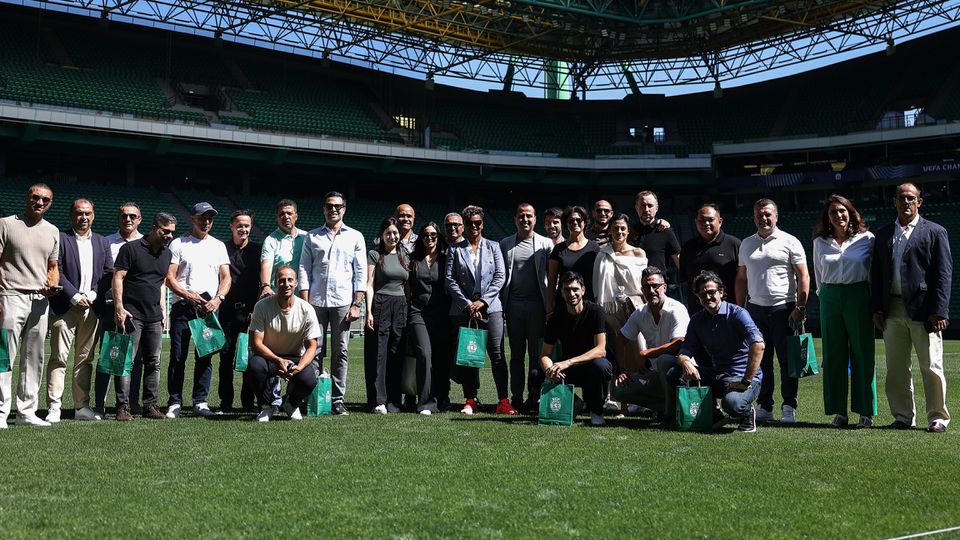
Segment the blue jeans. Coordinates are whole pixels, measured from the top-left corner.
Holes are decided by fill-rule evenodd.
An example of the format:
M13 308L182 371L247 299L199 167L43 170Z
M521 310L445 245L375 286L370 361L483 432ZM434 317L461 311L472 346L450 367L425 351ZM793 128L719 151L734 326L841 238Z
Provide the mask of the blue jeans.
M721 409L728 415L735 418L740 418L752 410L752 405L759 395L761 386L760 380L755 376L752 381L750 388L744 391L738 391L727 388L727 384L742 381L742 376L722 374L714 374L709 366L699 365L697 369L701 378L701 384L709 384L715 399L720 399ZM675 394L683 373L683 368L678 365L668 370L667 379L671 392Z
M796 408L798 404L797 400L798 390L798 378L788 376L788 368L787 364L788 356L788 339L793 333L789 320L789 316L796 306L794 302L773 306L761 306L749 303L746 307L748 312L762 334L765 342L765 348L761 364L761 369L763 376L758 400L758 404L767 411L772 411L774 403L774 387L776 378L773 360L775 352L779 366L781 382L781 395L783 404Z
M171 326L170 339L170 361L168 367L168 405L182 405L183 401L182 395L184 382L186 358L190 347L191 335L188 323L192 319L197 318L198 314L194 308L185 302L181 301L174 304L170 313ZM195 355L195 363L192 399L194 405L206 402L212 378L212 355L205 357L199 357L194 349Z

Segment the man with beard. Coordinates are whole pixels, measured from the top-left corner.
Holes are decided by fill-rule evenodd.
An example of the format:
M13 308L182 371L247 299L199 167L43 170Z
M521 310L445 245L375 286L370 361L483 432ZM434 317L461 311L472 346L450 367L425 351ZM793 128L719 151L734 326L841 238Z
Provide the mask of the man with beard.
M562 209L555 207L551 207L546 210L544 216L544 227L547 237L556 245L563 243L565 239L563 235L562 218Z
M276 219L277 227L264 241L260 256L260 298L274 294L272 287L274 282L276 269L285 264L298 268L303 242L308 233L295 227L298 220L298 208L296 203L289 199L281 199L276 206Z
M614 214L611 203L605 200L597 200L594 206L592 215L593 221L590 228L586 231L585 236L590 240L594 240L601 248L610 242L610 222Z

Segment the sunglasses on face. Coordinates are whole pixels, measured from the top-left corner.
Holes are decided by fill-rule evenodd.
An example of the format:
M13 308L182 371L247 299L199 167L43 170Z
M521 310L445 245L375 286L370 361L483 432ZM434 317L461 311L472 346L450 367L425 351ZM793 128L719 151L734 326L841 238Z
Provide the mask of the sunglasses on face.
M175 234L175 229L167 229L161 228L157 230L164 236L171 236Z
M119 218L124 219L135 220L140 219L141 216L137 214L131 214L121 214Z
M339 212L340 211L345 207L345 204L337 204L325 203L324 205L325 209Z
M422 236L427 239L433 240L438 238L438 233L433 232L435 233L424 233Z
M483 225L483 221L481 220L471 220L468 225L472 228L479 228Z
M446 223L444 228L451 229L456 229L461 227L464 225L461 223Z
M45 197L40 195L34 194L33 193L30 197L32 201L37 202L41 202L44 204L48 204L52 201L52 197Z
M580 224L584 223L584 219L580 218L571 218L567 220L567 224Z

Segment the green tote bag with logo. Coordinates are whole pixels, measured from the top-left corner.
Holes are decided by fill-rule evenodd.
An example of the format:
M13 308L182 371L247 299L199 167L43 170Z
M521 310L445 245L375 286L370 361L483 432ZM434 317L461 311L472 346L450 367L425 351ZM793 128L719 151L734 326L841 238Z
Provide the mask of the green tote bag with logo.
M487 349L487 330L472 327L471 325L480 325L472 318L468 323L468 327L461 327L459 331L456 361L456 365L477 368L483 368L485 364Z
M240 333L237 337L235 356L235 371L240 372L245 372L248 366L249 358L249 333Z
M795 335L788 337L788 376L792 377L801 378L815 375L819 373L817 357L813 341L812 334L803 332L803 326Z
M541 387L538 423L542 425L572 425L574 417L574 385L562 384L545 381Z
M713 402L712 391L709 386L677 386L677 399L676 422L679 431L693 431L708 432L712 431Z
M209 313L203 317L190 320L188 324L191 332L191 336L195 344L198 356L203 357L209 356L223 349L226 343L226 337L215 313Z
M133 353L133 343L130 335L123 333L107 331L104 335L97 367L98 372L115 376L124 377L130 376L132 367Z

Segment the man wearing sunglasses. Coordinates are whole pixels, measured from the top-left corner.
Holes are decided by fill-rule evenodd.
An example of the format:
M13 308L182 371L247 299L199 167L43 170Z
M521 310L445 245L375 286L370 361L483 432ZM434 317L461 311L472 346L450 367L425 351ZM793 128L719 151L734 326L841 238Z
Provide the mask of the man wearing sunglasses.
M451 246L462 241L464 228L463 225L463 220L459 213L451 212L446 215L444 219L444 231L448 246Z
M364 236L357 230L342 223L347 207L342 193L330 192L324 196L325 224L309 232L303 246L298 273L301 297L313 305L324 336L330 327L331 341L330 369L333 382L332 397L332 413L339 415L347 415L348 411L344 403L348 368L348 348L351 323L358 320L366 289L366 250ZM322 346L317 356L322 359L326 351L325 343L321 340Z
M112 288L114 300L114 323L117 328L125 329L131 336L134 362L142 364L143 382L143 417L153 419L162 419L166 417L157 406L160 375L160 364L163 312L157 300L171 264L172 252L168 247L174 236L176 225L176 217L162 212L156 215L149 235L122 245L118 251L112 279ZM131 397L131 377L115 377L115 385L118 421L129 421L133 419L129 404Z
M52 191L46 184L35 184L28 189L25 200L25 212L0 219L0 316L3 328L7 329L11 371L0 373L0 429L6 428L12 401L12 382L13 366L18 355L22 358L17 395L17 424L49 427L50 423L36 416L43 365L44 345L48 323L48 299L59 292L59 230L43 218L54 199Z
M592 214L593 220L591 226L585 233L587 239L592 240L602 247L610 242L610 223L614 213L611 203L605 200L597 200L594 206Z

